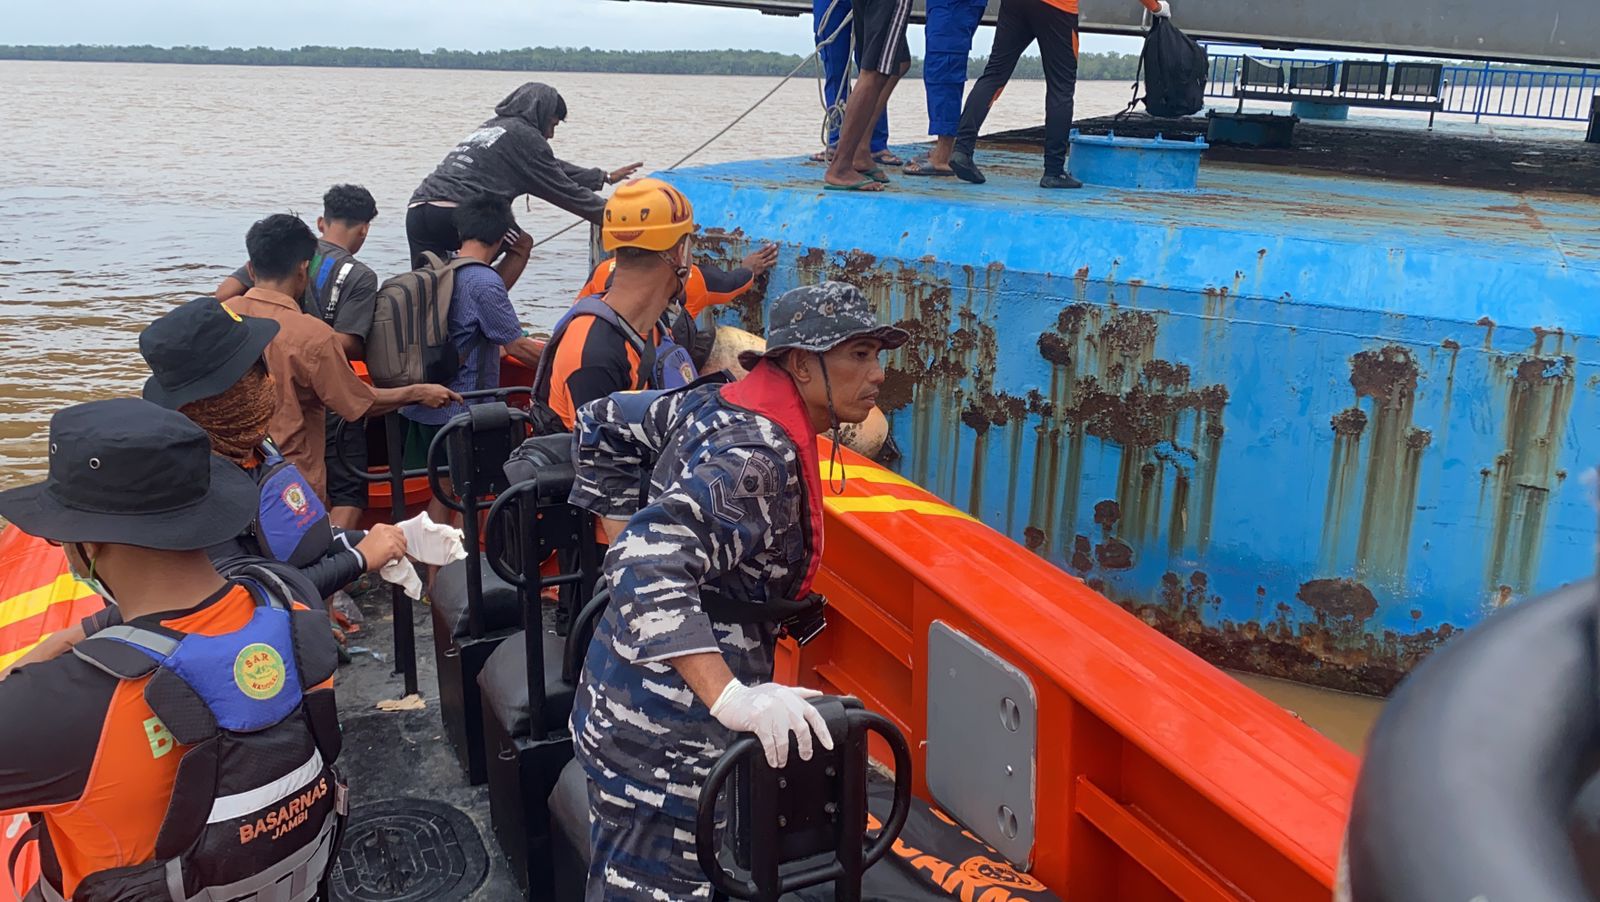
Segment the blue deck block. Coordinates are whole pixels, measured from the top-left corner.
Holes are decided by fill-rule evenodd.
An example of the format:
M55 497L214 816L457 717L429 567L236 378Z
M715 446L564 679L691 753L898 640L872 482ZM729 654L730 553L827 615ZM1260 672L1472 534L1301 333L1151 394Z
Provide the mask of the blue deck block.
M1070 165L1074 176L1088 185L1136 190L1165 191L1192 191L1197 184L1201 156L1208 146L1203 140L1185 141L1168 141L1159 136L1152 138L1119 137L1114 133L1106 135L1084 135L1073 129L1071 137Z
M673 172L707 230L701 253L731 263L760 241L782 247L765 298L800 284L838 277L862 286L886 318L909 327L914 339L892 355L881 398L903 456L902 472L1073 573L1216 663L1341 688L1383 693L1435 645L1502 605L1594 572L1597 516L1582 476L1599 460L1600 200L1575 196L1411 184L1208 162L1193 193L1165 194L1086 188L1069 196L1035 188L1037 157L985 150L986 185L902 178L880 195L823 193L817 169L791 159L734 163ZM761 331L762 297L723 309L724 321Z

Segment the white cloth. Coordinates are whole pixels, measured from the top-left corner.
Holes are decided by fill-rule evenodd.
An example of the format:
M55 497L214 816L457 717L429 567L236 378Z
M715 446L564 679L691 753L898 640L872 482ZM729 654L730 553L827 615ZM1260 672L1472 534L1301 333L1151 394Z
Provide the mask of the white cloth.
M407 553L409 557L421 563L436 566L442 566L464 558L466 554L463 543L462 531L451 526L434 523L427 513L423 512L397 525L405 535Z
M415 568L409 559L402 557L397 560L391 562L383 567L378 571L380 578L392 584L400 586L406 595L411 599L416 600L422 598L423 584Z
M1159 9L1151 14L1155 17L1166 18L1170 18L1172 14L1169 0L1158 0Z
M406 539L407 556L386 565L379 570L379 577L392 584L399 585L409 598L421 599L423 584L410 559L434 566L442 566L464 558L466 554L461 529L433 522L425 511L398 524Z

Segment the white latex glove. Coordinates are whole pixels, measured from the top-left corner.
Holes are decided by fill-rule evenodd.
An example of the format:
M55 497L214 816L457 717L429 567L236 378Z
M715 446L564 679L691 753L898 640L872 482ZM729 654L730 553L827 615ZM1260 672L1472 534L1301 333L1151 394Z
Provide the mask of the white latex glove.
M1151 15L1159 18L1170 18L1172 14L1170 5L1168 0L1158 0L1158 9Z
M771 683L748 686L735 679L728 683L710 710L712 716L731 731L754 733L762 743L769 766L782 769L787 764L790 733L796 736L801 760L810 760L812 756L812 733L816 734L825 749L833 749L833 741L821 713L805 700L823 694L816 690Z
M407 558L403 557L382 567L378 572L380 578L392 584L399 585L407 596L414 600L422 598L423 584L413 564Z
M420 563L436 566L442 566L464 558L465 554L462 531L451 526L434 523L427 513L423 512L397 525L405 535L407 555ZM387 579L385 568L380 574Z

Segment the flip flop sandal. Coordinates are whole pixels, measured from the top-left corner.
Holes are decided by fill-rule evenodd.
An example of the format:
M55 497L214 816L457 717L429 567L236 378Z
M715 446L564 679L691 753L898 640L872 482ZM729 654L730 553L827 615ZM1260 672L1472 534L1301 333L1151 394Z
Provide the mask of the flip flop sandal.
M873 154L873 159L881 165L886 166L903 166L905 161L892 152L886 149Z
M868 170L857 170L859 174L865 176L870 180L884 184L890 184L891 181L881 168L875 167Z
M921 177L952 177L956 174L950 169L937 169L925 160L918 160L912 162L902 169L902 174L906 176Z
M869 187L870 186L884 184L869 177L851 185L838 185L830 183L824 183L824 189L830 191L856 192L867 193L881 193L882 189Z
M835 152L830 148L830 149L812 154L808 158L810 162L825 163L831 163Z

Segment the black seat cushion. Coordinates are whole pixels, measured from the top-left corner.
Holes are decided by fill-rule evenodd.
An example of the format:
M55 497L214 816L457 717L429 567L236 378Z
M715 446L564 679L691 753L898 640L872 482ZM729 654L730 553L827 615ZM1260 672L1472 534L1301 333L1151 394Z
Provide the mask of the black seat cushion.
M502 642L489 657L477 678L485 706L510 735L520 737L529 735L527 665L527 656L524 635L520 630ZM547 632L543 635L544 655L544 681L546 696L544 729L546 733L566 729L573 703L574 687L561 679L565 639Z
M437 574L430 596L432 605L437 608L454 637L463 638L470 635L470 626L467 614L468 606L466 563L465 559L444 566ZM514 628L521 624L521 612L516 589L497 575L490 567L485 555L479 555L483 591L481 615L485 632L493 632Z
M575 760L566 763L548 799L553 830L565 838L567 846L583 855L582 870L586 870L589 864L588 857L591 850L589 808L587 777L580 764Z

